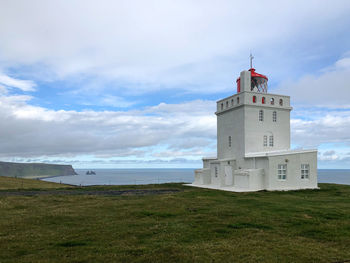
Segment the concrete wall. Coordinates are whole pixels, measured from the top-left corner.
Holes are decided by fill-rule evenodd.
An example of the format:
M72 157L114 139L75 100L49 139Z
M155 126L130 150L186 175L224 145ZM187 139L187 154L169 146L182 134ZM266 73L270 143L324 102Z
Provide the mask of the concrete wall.
M269 157L268 181L266 179L266 186L267 190L285 190L296 189L317 188L317 151L314 152L302 153L286 155L274 156ZM277 172L278 168L278 164L287 164L287 173L286 180L279 180ZM301 179L301 164L309 164L310 170L309 179Z
M244 135L243 131L244 123L244 107L236 107L231 110L217 116L217 147L218 159L233 158L234 160L238 156L242 156L244 151ZM229 136L231 136L231 148L229 145Z
M245 153L262 152L274 151L279 150L288 150L290 147L290 110L278 108L246 105L244 113L245 113ZM259 112L261 109L263 112L263 121L259 121ZM269 146L269 137L273 135L273 147ZM277 117L277 121L273 123L273 113L275 110ZM267 146L264 146L263 141L264 134L267 138Z

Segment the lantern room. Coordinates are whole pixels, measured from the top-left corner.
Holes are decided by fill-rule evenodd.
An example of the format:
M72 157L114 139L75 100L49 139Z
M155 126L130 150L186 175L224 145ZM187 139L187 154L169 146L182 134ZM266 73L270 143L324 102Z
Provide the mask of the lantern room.
M264 75L257 73L254 68L250 68L249 71L244 71L242 72L240 77L236 80L237 86L237 93L244 91L250 91L267 93L268 86L267 81L268 83L268 78ZM246 87L242 88L242 83L241 79L243 78L245 79L244 84ZM242 76L242 73L245 73L244 76Z

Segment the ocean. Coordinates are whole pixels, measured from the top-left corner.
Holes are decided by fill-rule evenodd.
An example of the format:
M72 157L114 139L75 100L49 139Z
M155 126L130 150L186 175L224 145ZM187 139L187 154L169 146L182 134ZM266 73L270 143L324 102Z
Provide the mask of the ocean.
M150 184L154 184L174 182L180 182L191 183L194 179L194 169L88 169L94 171L96 175L88 175L85 173L89 170L83 169L75 169L78 175L72 176L66 176L46 178L41 180L47 181L81 186L96 185L129 185ZM350 169L318 169L318 183L327 183L346 184L350 185Z

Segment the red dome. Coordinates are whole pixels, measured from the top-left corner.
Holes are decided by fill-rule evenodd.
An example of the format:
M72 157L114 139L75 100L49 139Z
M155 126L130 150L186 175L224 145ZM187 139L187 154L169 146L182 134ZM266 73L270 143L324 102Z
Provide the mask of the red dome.
M266 80L267 83L268 79L267 76L266 76L262 74L257 73L254 68L252 68L248 70L252 73L251 74L252 79L255 78L262 78ZM240 89L240 77L238 77L236 81L237 85L237 92L238 94L241 90ZM267 91L266 89L265 93Z

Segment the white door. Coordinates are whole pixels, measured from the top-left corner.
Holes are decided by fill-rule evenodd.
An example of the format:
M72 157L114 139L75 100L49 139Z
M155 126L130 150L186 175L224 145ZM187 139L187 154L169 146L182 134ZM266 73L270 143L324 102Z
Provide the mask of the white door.
M249 188L249 175L235 175L234 179L235 181L235 187L238 188Z
M232 167L228 165L226 166L225 167L225 184L226 186L230 186L234 183L233 182Z

